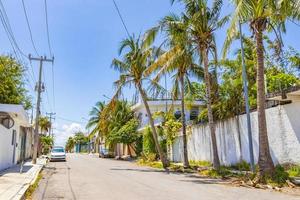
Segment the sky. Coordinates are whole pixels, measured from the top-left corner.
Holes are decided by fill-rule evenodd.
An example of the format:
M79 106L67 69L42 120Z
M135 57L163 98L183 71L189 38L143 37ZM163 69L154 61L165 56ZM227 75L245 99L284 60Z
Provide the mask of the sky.
M50 41L55 60L53 67L50 63L44 63L43 82L45 82L46 90L42 95L42 114L49 112L56 112L56 119L54 124L55 130L56 145L64 145L66 139L77 131L85 131L86 120L93 105L98 101L108 100L102 95L110 97L115 93L112 84L117 78L118 74L110 68L112 59L118 56L118 49L120 41L126 37L126 33L118 16L112 0L48 0L48 13ZM171 6L169 0L116 0L130 33L141 34L155 25L159 19L172 12L179 13L183 10L179 4ZM35 45L39 54L50 57L47 38L44 1L38 0L24 0ZM21 0L2 0L11 26L17 42L20 48L26 55L30 53L35 56L25 18ZM34 102L36 102L36 96L32 89L37 78L39 62L32 62L31 67L27 59L23 61L28 65L27 78L29 82L27 86L32 96ZM300 50L300 28L289 23L288 28L288 34L284 36L285 42ZM0 53L5 54L13 53L12 49L2 26L0 26ZM224 40L226 32L225 28L217 33L217 42L221 45ZM229 3L225 1L224 13L228 14L231 10ZM125 96L129 97L132 91L125 90ZM52 66L54 73L54 89L52 78Z

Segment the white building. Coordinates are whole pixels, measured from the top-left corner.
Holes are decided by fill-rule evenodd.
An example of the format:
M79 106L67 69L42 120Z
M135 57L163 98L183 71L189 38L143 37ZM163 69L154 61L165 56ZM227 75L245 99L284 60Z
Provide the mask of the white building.
M168 111L171 107L173 108L175 117L179 118L181 115L181 101L179 100L149 100L148 103L151 113L154 114L152 113L163 111L163 112ZM145 127L149 125L149 118L145 108L143 102L140 102L136 104L131 108L135 113L135 114L140 121L140 124L139 131L142 131ZM185 109L185 113L186 121L188 122L192 120L197 118L202 107L205 105L203 101L195 101L191 104L186 104ZM155 125L157 125L161 124L163 119L161 118L156 118L158 119L154 119Z
M28 116L22 105L4 104L0 104L0 170L3 170L12 166L13 165L18 163L24 159L31 158L32 154L33 142L33 130L31 125L29 122Z

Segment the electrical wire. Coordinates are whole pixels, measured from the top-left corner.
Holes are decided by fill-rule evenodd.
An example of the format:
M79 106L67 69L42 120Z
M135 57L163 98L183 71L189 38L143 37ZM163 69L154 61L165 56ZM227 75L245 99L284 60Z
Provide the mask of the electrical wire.
M118 14L120 18L124 28L128 36L129 38L130 36L128 29L122 16L118 6L116 2L114 1L116 0L113 0L113 1L115 8L116 9Z
M22 58L19 54L18 47L16 47L16 42L14 42L15 40L13 39L14 37L13 33L10 27L9 21L6 20L8 20L5 10L2 9L5 9L1 1L0 2L0 6L1 4L0 11L0 19L3 26L8 39L11 46L13 50L15 56L18 61L20 62L20 61L24 63L23 59ZM34 83L35 81L35 76L32 68L31 74L29 71L28 74L27 81L32 90L34 91L34 87L32 85L29 81L29 77L31 78Z
M50 39L49 23L48 16L48 9L47 0L44 0L45 14L46 25L47 37L48 46L49 50L50 56L53 56L52 51ZM54 66L52 62L52 92L53 104L53 108L55 112L55 85L54 70Z
M2 10L1 9L1 14L3 18L5 26L11 38L14 45L20 54L26 58L27 58L27 56L21 49L18 44L16 40L10 24L9 19L6 12L5 8L2 2L2 0L0 0L0 6Z
M78 121L65 118L57 116L56 117L56 118L61 120L75 123L84 124L86 123Z
M48 11L47 0L44 0L45 10L46 27L47 33L47 37L48 45L50 56L53 56L51 47L50 38L49 30L48 15Z
M299 27L300 27L300 24L299 24L293 20L289 19L289 21L293 23L295 25Z
M52 107L50 101L48 90L46 86L45 86L45 89L47 100L48 107L52 113L52 110L53 112ZM44 85L47 85L46 84L46 82L44 70L43 68L43 73L42 73L44 81Z
M34 50L37 56L39 56L39 54L36 48L33 38L32 32L29 21L27 13L25 4L24 0L22 0L22 5L26 21L28 29L30 35L30 39Z
M53 94L52 92L53 101L53 105L54 113L56 109L56 105L55 90L55 83L54 70L54 66L52 62L52 90Z

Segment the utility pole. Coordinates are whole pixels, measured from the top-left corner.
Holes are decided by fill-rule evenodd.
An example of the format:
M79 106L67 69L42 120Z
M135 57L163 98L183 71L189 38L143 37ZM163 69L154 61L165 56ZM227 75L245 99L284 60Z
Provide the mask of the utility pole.
M49 136L52 135L53 138L53 136L52 121L52 118L54 120L56 119L52 116L56 115L56 113L50 112L51 113L46 113L47 116L48 114L50 121Z
M249 148L250 160L251 170L254 172L255 169L254 164L253 144L252 137L251 121L250 114L249 102L248 91L248 85L246 69L245 62L245 56L244 51L243 40L241 23L239 20L240 41L241 45L242 67L242 69L243 85L245 102L245 106L247 119L248 137L249 143Z
M38 132L39 126L40 109L41 97L41 93L43 92L44 88L44 87L42 84L42 72L43 62L54 62L54 57L51 59L47 59L47 57L45 56L37 57L35 58L30 55L29 56L29 60L32 61L38 61L40 62L39 71L39 76L37 85L36 90L37 88L37 96L36 113L35 126L34 141L33 160L32 159L33 164L36 164L38 151L39 135L39 130Z

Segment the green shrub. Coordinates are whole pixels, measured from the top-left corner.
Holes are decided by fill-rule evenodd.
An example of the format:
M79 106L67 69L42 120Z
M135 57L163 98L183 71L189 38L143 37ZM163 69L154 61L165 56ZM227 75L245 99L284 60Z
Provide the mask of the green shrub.
M212 163L208 161L200 161L190 160L189 162L191 167L208 167L212 166Z
M292 166L287 170L287 174L288 173L290 177L300 177L300 166Z
M243 160L243 161L240 162L233 166L231 166L232 168L240 171L250 171L251 169L251 168L250 164Z
M149 154L157 154L157 153L154 141L150 127L146 127L146 128L143 135L143 153L146 157Z
M233 175L231 171L230 171L228 167L222 166L217 170L215 169L209 169L201 171L200 172L201 175L207 176L213 178L225 178L229 176L232 176Z
M275 168L275 170L272 176L269 176L263 177L264 181L265 182L270 185L275 186L283 187L286 183L286 179L287 181L289 177L289 175L281 165L277 165Z
M275 172L273 176L273 180L279 184L286 183L286 179L287 181L289 177L289 175L284 169L281 165L277 165L275 168Z
M141 156L141 155L143 151L143 137L141 134L140 138L139 136L137 140L134 144L135 150L135 152L137 156Z

